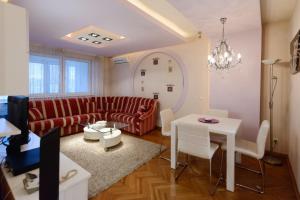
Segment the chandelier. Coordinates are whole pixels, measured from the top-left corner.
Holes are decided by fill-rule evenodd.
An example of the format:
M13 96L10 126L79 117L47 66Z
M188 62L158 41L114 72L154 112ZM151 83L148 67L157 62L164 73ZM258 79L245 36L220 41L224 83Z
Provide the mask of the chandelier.
M235 53L230 47L227 43L224 37L224 25L226 22L227 18L221 18L220 20L223 26L222 33L222 38L220 44L213 49L211 53L208 57L208 63L209 67L213 68L217 70L223 70L232 68L238 64L241 63L241 55L240 53L236 54Z

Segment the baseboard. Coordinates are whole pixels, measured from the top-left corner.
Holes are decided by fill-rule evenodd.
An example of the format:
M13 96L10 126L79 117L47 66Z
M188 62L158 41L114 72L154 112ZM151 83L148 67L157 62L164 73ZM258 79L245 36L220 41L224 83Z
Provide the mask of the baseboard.
M287 155L287 160L286 158L287 162L288 168L292 183L292 186L294 191L296 195L296 199L299 200L300 200L300 196L297 185L295 177L291 166L290 161Z

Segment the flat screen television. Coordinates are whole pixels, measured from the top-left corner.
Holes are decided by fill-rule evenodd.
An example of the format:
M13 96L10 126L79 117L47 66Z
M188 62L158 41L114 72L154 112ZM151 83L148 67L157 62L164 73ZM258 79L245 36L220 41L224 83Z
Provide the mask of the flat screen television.
M290 45L290 49L291 59L290 63L291 69L291 73L294 74L300 71L300 30L299 30L296 35L292 41Z
M12 136L8 138L7 154L15 153L19 153L20 151L20 146L28 143L29 136L28 123L28 104L29 98L25 96L8 96L7 101L7 120L15 126L21 130L21 134L19 135Z

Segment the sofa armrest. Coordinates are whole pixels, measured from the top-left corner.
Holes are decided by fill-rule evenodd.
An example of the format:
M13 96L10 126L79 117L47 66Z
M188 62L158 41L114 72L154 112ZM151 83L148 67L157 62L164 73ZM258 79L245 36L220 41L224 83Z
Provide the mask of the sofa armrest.
M148 111L139 116L138 120L139 119L141 121L143 121L150 117L154 117L152 116L155 115L157 110L157 100L151 107Z
M150 117L152 117L152 116L154 113L154 108L152 111L152 109L148 111L139 116L138 120L139 119L141 121L143 121Z

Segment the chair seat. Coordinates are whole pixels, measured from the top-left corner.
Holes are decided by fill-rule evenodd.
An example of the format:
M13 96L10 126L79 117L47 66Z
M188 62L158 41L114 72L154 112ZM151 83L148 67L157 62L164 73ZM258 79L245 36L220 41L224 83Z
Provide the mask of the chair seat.
M235 152L237 152L254 158L259 159L260 159L258 154L256 150L257 148L256 144L257 143L246 140L241 139L237 139L236 141ZM227 148L227 144L225 143L223 143L222 147L221 145L222 150L226 150Z

